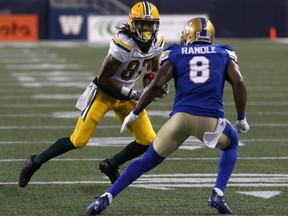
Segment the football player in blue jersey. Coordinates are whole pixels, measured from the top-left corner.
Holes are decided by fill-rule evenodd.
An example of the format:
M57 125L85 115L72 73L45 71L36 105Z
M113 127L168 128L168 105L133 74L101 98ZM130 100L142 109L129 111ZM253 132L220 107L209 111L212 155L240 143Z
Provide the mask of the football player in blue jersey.
M81 110L81 114L78 119L76 126L72 134L68 137L60 138L46 150L37 155L33 155L29 156L19 174L19 187L26 187L34 173L47 161L70 150L82 148L86 145L96 129L98 124L104 116L109 110L113 110L117 119L122 123L124 119L135 106L143 90L139 90L133 89L136 81L140 76L141 72L150 71L157 71L159 67L159 57L163 50L164 42L163 36L158 32L159 28L160 16L157 7L149 2L143 1L135 4L131 9L129 17L129 24L125 22L111 41L109 51L102 65L98 75L90 84L79 99L76 106ZM147 114L145 110L142 111L139 120L129 126L129 131L135 140L126 146L122 151L110 158L106 159L99 164L99 169L110 178L111 183L114 183L119 176L118 166L132 159L137 157L145 152L156 135ZM168 93L168 88L162 90L158 97L165 97Z
M174 78L176 94L172 112L169 120L160 129L146 153L139 159L131 163L124 171L118 180L101 196L94 201L87 209L87 213L91 215L95 214L99 214L110 205L112 201L119 193L142 175L155 167L178 148L189 136L193 136L199 139L210 148L218 148L222 150L218 164L218 173L215 184L208 202L209 206L218 210L219 214L231 214L232 212L228 206L224 199L224 191L232 173L237 160L238 144L238 136L236 131L230 122L224 117L223 104L222 99L225 80L231 84L237 115L236 125L238 132L246 133L249 129L245 114L247 94L243 79L238 66L236 54L229 45L214 44L215 31L212 23L206 18L199 17L188 21L183 30L181 40L181 45L171 45L162 53L161 60L161 67L153 81L145 89L135 108L125 119L120 130L122 131L133 122L139 118L139 115L147 105L149 105L165 83Z

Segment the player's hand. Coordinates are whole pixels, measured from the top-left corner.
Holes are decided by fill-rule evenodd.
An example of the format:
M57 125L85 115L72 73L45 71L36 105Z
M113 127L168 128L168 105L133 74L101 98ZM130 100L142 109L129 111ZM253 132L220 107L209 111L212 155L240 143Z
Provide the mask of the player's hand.
M121 133L128 127L126 126L133 122L137 120L139 117L139 113L138 115L134 113L134 110L132 110L128 116L126 116L123 122L121 127L120 132Z
M169 93L169 86L167 82L162 88L158 96L156 97L162 98L166 97Z
M130 97L131 98L136 100L140 100L139 99L141 96L143 92L143 89L139 89L141 90L132 90Z
M241 120L237 120L236 123L236 125L238 133L247 133L249 131L250 127L247 121L246 120L246 116L245 118Z

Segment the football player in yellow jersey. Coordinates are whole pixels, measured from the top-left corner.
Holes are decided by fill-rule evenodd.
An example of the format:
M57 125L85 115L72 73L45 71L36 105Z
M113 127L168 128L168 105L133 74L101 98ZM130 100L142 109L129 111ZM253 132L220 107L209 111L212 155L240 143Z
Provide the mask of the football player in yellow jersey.
M85 147L96 129L98 124L104 116L109 110L113 110L116 117L121 123L135 106L143 91L133 89L135 83L142 72L151 71L158 71L159 63L159 57L163 49L164 44L164 40L162 36L158 31L159 27L159 13L157 9L153 4L143 1L135 4L131 9L129 17L129 24L125 23L119 28L119 32L112 39L108 53L100 69L99 74L89 85L79 99L76 105L81 111L80 115L73 133L68 137L61 138L41 153L37 155L32 155L28 157L19 175L19 186L24 187L28 184L33 174L47 161L70 150ZM110 158L106 159L99 164L99 169L109 177L112 184L119 178L118 166L142 154L148 149L149 145L155 137L155 133L145 110L139 114L139 119L132 124L130 124L128 129L135 140L126 146L122 151ZM168 93L168 88L163 90L159 97L165 97Z

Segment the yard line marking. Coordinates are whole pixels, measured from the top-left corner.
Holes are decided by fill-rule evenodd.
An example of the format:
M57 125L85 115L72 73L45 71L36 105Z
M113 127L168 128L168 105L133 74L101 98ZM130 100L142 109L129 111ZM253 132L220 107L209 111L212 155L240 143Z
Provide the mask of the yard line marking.
M16 118L14 117L19 118L19 117L28 118L26 117L30 118L33 117L31 118L38 117L51 117L51 115L49 114L0 114L0 117L3 118Z
M177 188L196 188L213 187L214 185L216 174L214 173L200 173L188 174L178 173L176 174L144 174L131 185L133 187L150 189L165 190L173 190ZM228 187L246 187L250 188L261 187L288 187L288 175L276 174L251 174L241 173L239 174L233 174L229 180ZM107 177L103 177L106 181L59 181L40 182L38 181L28 183L30 184L44 185L47 184L110 184ZM17 182L0 182L0 185L17 184Z
M4 130L6 129L10 130L11 129L45 129L71 129L75 128L75 125L61 125L63 126L55 125L48 126L42 125L24 125L20 126L0 126L0 129ZM119 124L117 125L101 125L97 126L97 129L115 129L120 129L121 125ZM161 127L161 125L153 125L153 127Z
M60 104L56 104L50 103L48 104L2 104L1 103L0 108L28 108L32 107L43 108L48 107L46 108L53 107L73 107L74 105L74 104L72 105L71 103L67 104L64 103ZM20 113L19 115L21 115ZM23 115L25 115L24 113Z
M66 111L64 112L52 112L51 114L47 113L33 114L29 113L17 114L0 114L1 117L38 117L44 116L42 115L49 116L48 115L54 118L74 118L79 116L80 115L80 111ZM10 108L8 109L15 108L26 108L35 107L39 108L46 107L44 108L55 107L65 107L74 108L75 104L76 103L63 103L61 104L10 104L12 105L6 104L2 104L0 105L0 109L3 108ZM168 118L171 111L170 110L162 111L146 109L147 112L149 116L153 116L162 117ZM284 126L286 127L288 123L274 123L268 122L266 123L257 123L251 124L252 126L259 127L266 127L264 126L271 127L280 127ZM268 116L275 115L284 116L288 115L288 112L256 112L254 113L250 113L250 115L270 115ZM72 95L65 97L67 96L61 95L63 96L59 96L59 99L66 97L67 100L69 97L73 99L73 102L76 97ZM115 117L113 112L111 111L110 111L104 116L109 117ZM227 115L233 113L231 112L232 113L227 113ZM13 100L16 99L12 97Z
M89 143L86 145L92 147L92 146L111 147L122 147L128 145L126 144L132 140L132 138L130 137L126 137L128 138L122 137L107 137L103 138L99 137L94 137L96 138L91 138ZM288 142L288 138L278 139L274 139L261 138L257 139L241 139L239 145L240 146L244 145L244 143L249 142L268 142L275 143L284 142ZM13 141L0 141L0 144L45 144L50 143L56 141L54 140L50 140L30 141L20 141L17 140ZM198 143L202 145L202 143L201 142L196 140L195 143ZM94 139L98 141L93 142ZM204 148L204 143L203 146Z
M156 184L146 184L142 185L137 183L138 180L128 187L131 187L142 188L151 189L170 190L176 188L205 188L209 187L210 188L214 186L214 183L206 183L186 184L160 184L162 183ZM110 186L111 182L109 181L58 181L60 182L54 181L50 181L48 182L29 182L30 185L52 185L50 184L57 185L67 185L86 184L109 184ZM288 183L270 183L266 184L262 183L256 184L247 184L235 183L229 184L228 182L228 187L249 187L253 188L258 187L288 187ZM17 182L0 182L0 185L16 185L19 183Z
M259 139L241 139L241 141L248 142L269 142L273 143L278 142L287 142L288 140L288 138L280 138L276 139L270 138L272 139L266 138L261 139L263 138L261 138L257 138Z
M76 126L72 125L61 125L63 126L56 125L49 125L51 126L44 125L22 125L20 126L0 126L0 129L4 130L6 129L10 130L11 129L17 129L21 130L32 129L52 129L50 130L56 129L60 129L73 128ZM250 124L250 126L257 127L287 127L288 125L288 123L286 124L266 123L268 124L265 123L261 124ZM97 126L97 129L101 129L106 128L115 129L120 128L121 125L119 124L115 125L101 125ZM152 127L158 128L162 126L163 125L156 125L156 124Z
M72 41L74 42L68 41L61 41L61 43L57 42L45 41L36 41L38 42L34 42L14 43L0 43L0 47L9 48L35 48L52 47L77 48L90 47L88 48L95 47L107 47L107 45L106 44L96 43L78 42Z
M256 98L266 98L264 99L271 98L282 98L282 99L288 96L286 95L288 94L282 93L273 93L275 94L271 93L270 94L268 93L257 93L249 95L249 98L255 97Z
M34 58L36 57L31 58L31 57L24 59L23 57L21 58L16 58L18 59L12 58L4 58L0 59L0 63L5 64L15 64L32 63L40 63L44 62L49 63L66 63L67 61L67 59L63 58L47 58L45 55L45 58Z
M61 185L72 184L111 184L111 182L109 181L59 181L55 182L57 181L53 181L51 182L29 182L29 185L47 185L52 184L56 185L61 184ZM0 182L0 185L14 185L18 184L18 182Z
M44 63L40 64L25 64L9 65L9 64L4 67L9 70L27 70L52 69L81 69L81 65L77 64L63 64Z
M238 157L237 160L288 160L288 157ZM183 161L188 160L217 160L220 158L168 158L165 160L172 160L176 161L180 160L178 161L185 160Z
M281 194L281 191L238 191L236 192L241 194L248 195L249 195L262 198L267 199L271 198L277 195Z
M71 82L35 82L25 83L21 83L21 86L27 88L39 88L46 87L53 88L71 88L71 87L75 88L79 88L83 89L87 84L87 82L83 81L82 83L78 82L73 82L69 81Z
M31 97L34 99L54 99L58 100L69 99L77 99L79 98L81 94L36 94Z
M101 161L105 159L105 158L58 158L54 158L50 160L53 161L65 162L76 161ZM169 161L202 161L215 160L219 160L219 158L218 157L204 158L169 158L169 157L164 160ZM238 157L238 160L288 160L288 157ZM0 163L15 162L20 162L25 161L28 159L26 158L24 159L0 159ZM288 175L284 174L267 174L267 176L278 176L282 177L283 176L287 176L288 178ZM242 175L249 176L265 176L265 174L244 174ZM164 174L162 176L171 176L178 175L179 177L179 174ZM184 174L182 175L189 176L197 176L200 174ZM231 174L234 176L240 176L243 174ZM212 174L207 174L208 177L208 175L210 176ZM216 173L212 175L216 176ZM206 174L202 174L200 175L204 175ZM157 176L161 176L161 173L160 175ZM149 176L148 173L147 176Z
M288 105L288 101L260 101L256 102L249 102L249 106L280 106L284 105L284 106ZM227 105L231 106L235 105L234 102L225 102L225 106Z
M214 182L209 184L207 183L186 184L160 184L162 183L156 184L146 184L140 185L142 184L137 185L137 181L130 186L138 188L154 189L167 190L171 190L175 188L199 188L210 187L208 188L215 186ZM249 184L233 183L229 184L228 182L228 187L249 187L253 188L258 187L288 187L288 183L269 183Z
M88 146L92 146L111 147L122 147L127 145L132 139L131 137L92 137L87 145ZM257 139L241 139L238 146L242 146L246 145L243 143L248 142L269 142L273 143L282 142L287 142L288 138L278 139L259 138ZM0 141L0 144L41 144L54 142L54 140L50 140L32 141L20 141L14 140L16 141ZM205 145L200 141L193 137L189 137L186 141L181 147L185 146L185 143L193 144L193 145L197 144L202 146L205 147Z
M35 77L43 79L45 78L56 77L66 77L67 79L67 75L71 80L75 80L79 83L81 83L85 81L86 80L91 82L91 75L94 73L91 71L81 71L81 73L79 73L79 71L72 72L74 71L51 70L53 71L38 71L16 72L12 72L11 75L12 76L16 78L18 81L19 77ZM86 87L88 84L89 83L86 83ZM81 82L78 80L81 79Z

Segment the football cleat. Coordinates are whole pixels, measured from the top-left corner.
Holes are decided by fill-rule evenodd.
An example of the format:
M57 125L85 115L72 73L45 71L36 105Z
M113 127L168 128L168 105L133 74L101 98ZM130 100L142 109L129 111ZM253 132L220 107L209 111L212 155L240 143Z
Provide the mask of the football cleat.
M20 187L26 187L34 173L42 166L40 165L39 165L34 162L33 163L33 158L37 155L33 155L29 156L24 164L24 165L20 172L19 176L19 180L18 182Z
M88 215L100 215L107 207L108 206L110 205L108 196L107 194L98 198L96 198L96 200L88 206L86 211Z
M99 166L99 170L107 176L110 180L112 184L118 179L120 175L118 169L118 167L114 167L109 163L108 159L106 159L101 162L100 162Z
M224 199L224 196L219 196L215 190L214 191L213 189L212 194L208 201L208 206L210 206L212 208L216 208L218 210L219 214L232 214L232 211L228 206Z

